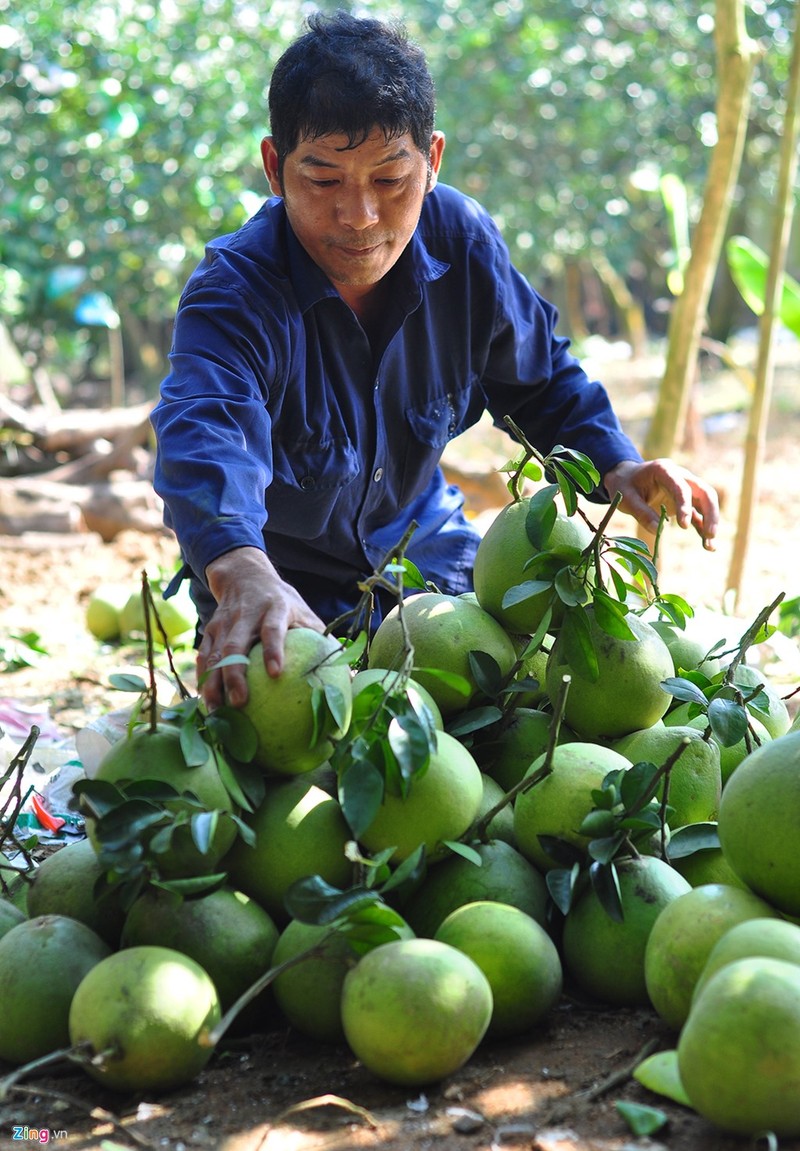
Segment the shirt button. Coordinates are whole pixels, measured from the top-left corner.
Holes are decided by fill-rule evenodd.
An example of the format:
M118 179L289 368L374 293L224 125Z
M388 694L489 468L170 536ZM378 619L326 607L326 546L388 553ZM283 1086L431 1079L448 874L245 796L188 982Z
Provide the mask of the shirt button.
M309 491L315 488L315 481L314 477L310 475L306 475L301 479L300 484L301 489L305 491Z
M380 467L376 469L373 478L374 482L379 482L383 476L383 469Z

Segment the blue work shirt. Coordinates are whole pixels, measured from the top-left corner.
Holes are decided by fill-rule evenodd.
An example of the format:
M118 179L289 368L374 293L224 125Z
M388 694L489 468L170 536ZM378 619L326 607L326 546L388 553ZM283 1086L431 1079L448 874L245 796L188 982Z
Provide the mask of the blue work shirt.
M208 563L242 545L264 549L280 573L326 622L351 609L360 597L357 585L397 545L412 520L418 523L406 554L440 590L455 594L471 588L473 562L479 536L464 514L462 492L445 481L438 462L448 441L476 423L487 409L499 427L508 414L543 454L559 443L586 453L603 474L623 459L641 458L622 430L602 384L590 380L555 329L557 314L514 267L497 226L479 203L440 183L425 198L416 232L392 271L390 300L379 331L367 335L352 311L294 236L281 198L272 198L236 233L213 240L185 288L176 317L169 371L152 417L157 440L155 487L165 503L165 521L176 533L203 623L215 606L203 576Z

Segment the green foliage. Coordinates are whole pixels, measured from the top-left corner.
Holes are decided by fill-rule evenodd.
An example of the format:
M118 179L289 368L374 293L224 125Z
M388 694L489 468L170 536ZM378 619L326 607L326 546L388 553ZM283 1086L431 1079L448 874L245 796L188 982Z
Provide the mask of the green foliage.
M0 672L12 672L23 668L39 666L48 655L48 651L38 633L32 632L24 633L10 633L4 638L0 636Z
M727 259L733 280L748 307L758 316L764 312L769 261L765 252L745 236L734 236L729 239L726 246ZM800 283L788 274L784 274L779 313L779 319L787 329L800 337Z
M128 365L153 383L163 371L172 316L184 281L210 237L237 228L268 192L259 159L259 141L268 129L265 90L272 64L300 29L302 8L282 2L257 9L225 0L154 6L135 0L123 10L79 0L67 6L48 0L4 4L0 38L0 294L24 353L75 375L90 368L105 348L101 330L75 317L83 298L101 293L121 320ZM408 0L401 13L413 37L425 47L437 83L439 125L449 137L443 178L482 200L502 227L520 269L558 297L564 265L604 251L647 302L664 297L675 244L659 186L662 176L675 174L687 191L689 217L694 219L714 138L715 62L710 16L670 0L644 6L639 0L572 0L561 6ZM748 33L771 43L756 87L740 203L758 237L768 213L793 10L788 0L772 0L748 11ZM360 10L381 17L397 15L389 0L367 0Z

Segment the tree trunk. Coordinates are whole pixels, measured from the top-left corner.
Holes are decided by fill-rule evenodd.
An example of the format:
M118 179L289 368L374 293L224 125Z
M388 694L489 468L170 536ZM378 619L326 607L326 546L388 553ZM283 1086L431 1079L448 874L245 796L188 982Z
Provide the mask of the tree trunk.
M705 188L701 215L693 235L691 256L685 272L683 292L676 300L669 324L667 359L656 408L644 446L644 455L648 458L672 455L684 428L700 340L704 328L709 297L719 259L730 211L731 198L738 176L747 126L752 72L761 50L746 34L744 0L717 0L715 11L715 36L718 76L716 111L718 139L713 151Z
M788 84L773 232L766 286L764 310L760 320L759 342L754 393L749 418L736 534L728 578L728 588L734 592L734 604L740 595L757 491L757 476L764 450L774 374L774 328L782 300L784 272L791 233L794 208L794 185L798 163L798 113L800 109L800 31L795 26L793 50Z

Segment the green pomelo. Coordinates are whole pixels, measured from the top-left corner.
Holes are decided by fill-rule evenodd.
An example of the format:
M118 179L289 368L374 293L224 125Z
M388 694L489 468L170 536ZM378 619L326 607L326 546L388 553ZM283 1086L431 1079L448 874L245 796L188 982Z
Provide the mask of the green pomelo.
M535 708L543 701L547 701L547 696L545 684L547 660L549 656L549 649L552 642L552 637L547 637L547 648L541 646L530 656L525 659L520 674L515 678L519 680L526 678L535 682L537 686L518 692L515 696L518 707ZM520 652L524 650L530 641L530 636L512 634L511 638Z
M252 762L265 772L286 775L298 775L308 772L328 760L333 750L333 740L341 737L349 726L352 707L352 679L340 641L305 627L289 628L286 636L283 669L278 677L269 676L264 665L262 644L258 643L251 649L247 671L248 700L241 710L252 722L257 734L257 749ZM323 701L322 718L315 717L315 707Z
M276 976L272 986L276 1003L289 1025L302 1034L322 1043L342 1043L345 1037L341 1019L341 994L346 974L357 961L358 957L346 935L340 932L331 933L330 927L291 920L282 931L273 954L273 964L278 966L313 948L319 950Z
M474 745L473 753L482 770L496 781L504 791L509 791L522 779L533 761L539 758L547 748L552 720L552 714L530 708L516 707L509 719L495 735L489 728L488 737ZM559 730L558 743L574 741L574 736L562 725Z
M358 963L359 955L345 932L334 930L326 925L311 925L293 919L281 933L273 957L273 963L276 967L312 949L316 951L280 973L275 979L273 986L275 1000L290 1026L310 1038L323 1043L342 1043L345 1039L341 1015L341 998L345 975ZM413 933L407 925L398 923L399 938L413 938Z
M509 802L502 807L492 819L487 828L486 833L490 839L504 840L512 846L516 845L514 826L513 805ZM480 819L504 800L506 794L502 787L491 777L482 773L483 794L476 819Z
M761 692L747 704L748 709L754 717L760 721L774 740L788 732L792 721L786 702L761 670L745 664L740 664L736 670L733 682L741 688L746 698L755 686L761 685Z
M655 724L666 712L671 699L661 683L675 674L670 650L653 627L629 612L624 618L636 638L628 640L608 635L596 622L592 608L586 608L590 624L589 633L597 655L598 679L590 679L571 663L563 629L559 632L547 663L546 683L549 699L555 703L559 696L564 674L571 676L564 716L566 723L582 738L612 740Z
M575 561L593 539L592 530L577 516L569 517L561 511L557 513L550 536L541 548L536 547L529 538L526 528L526 520L530 507L530 497L506 505L493 520L479 543L474 563L473 580L479 604L509 631L531 635L536 631L548 607L553 606L553 622L557 626L563 614L562 602L551 589L535 592L520 602L504 606L504 598L511 589L546 578L543 574L533 575L526 565L543 551L555 553L562 558L556 563L553 573L566 564Z
M405 634L413 647L413 676L433 697L445 719L465 709L478 688L469 656L471 652L482 652L493 658L503 676L508 675L516 662L516 652L510 636L496 620L479 606L465 599L432 592L412 595L402 605L403 623L400 616L401 606L397 604L382 620L371 642L369 654L369 668L395 668L401 666L404 659ZM466 692L436 675L436 671L458 676L466 682Z
M649 998L658 1015L674 1030L680 1029L688 1017L695 986L715 943L728 929L743 921L760 917L778 917L778 913L752 892L722 884L708 884L695 888L671 901L660 913L652 927L645 951L645 979Z
M121 635L121 613L129 597L129 589L124 585L106 583L98 586L91 594L86 607L85 618L86 625L90 633L101 642L117 641Z
M680 1077L691 1103L701 1115L722 1130L739 1135L757 1136L770 1131L774 1137L788 1138L800 1135L800 967L782 960L758 956L731 962L713 975L698 996L680 1035L677 1048Z
M695 987L693 998L693 1003L714 974L729 963L756 956L778 959L800 966L800 926L787 920L768 918L757 918L742 922L732 927L721 936L712 949Z
M718 831L723 853L734 870L747 886L774 906L790 916L800 916L800 857L797 850L797 837L800 826L800 732L783 735L755 750L742 762L727 782L720 805Z
M628 770L631 762L614 750L597 744L577 742L556 746L549 774L517 797L514 804L514 826L518 849L543 872L560 864L540 842L540 836L556 837L584 850L591 838L578 833L585 816L596 807L592 792L600 789L607 774L613 770ZM531 775L544 765L545 755L534 761L526 774Z
M210 976L216 988L223 1013L269 969L279 932L271 917L255 900L229 887L221 887L189 899L164 889L148 888L132 905L125 920L121 942L123 947L158 946L178 951L196 961Z
M404 1087L415 1087L438 1082L462 1067L472 1055L485 1034L492 1016L492 994L488 980L475 962L459 950L436 940L414 939L388 943L367 953L344 979L341 1003L342 1022L348 1045L365 1067L379 1078Z
M435 939L455 947L471 958L486 976L492 992L493 1008L487 1035L492 1038L515 1036L532 1030L557 1005L562 989L562 970L558 950L545 929L535 920L518 909L502 902L482 901L467 904L452 912L437 929Z
M666 643L672 656L675 674L696 670L700 671L710 679L720 671L721 664L718 658L708 656L708 648L700 638L692 636L690 632L676 627L664 621L655 621L650 624Z
M721 783L723 787L734 770L756 747L772 740L769 732L755 716L750 716L749 724L758 740L754 739L752 733L743 737L733 745L724 746L712 730L710 739L719 747ZM703 734L709 725L705 716L699 715L689 719L689 704L683 704L670 711L663 719L666 727L690 726Z
M25 921L26 917L23 911L8 900L0 897L0 939L13 927L20 923Z
M432 937L441 923L452 911L466 903L483 900L508 903L531 916L542 925L546 924L548 893L543 876L522 854L505 841L496 840L472 845L480 858L479 865L460 855L452 855L429 870L422 884L401 911L418 936Z
M733 870L719 846L698 849L689 855L669 859L671 864L694 888L705 884L723 884L749 890L746 885Z
M112 954L92 968L78 986L69 1011L69 1033L72 1044L86 1043L93 1054L110 1053L107 1057L85 1064L87 1072L105 1087L119 1092L166 1091L191 1082L205 1066L215 1049L204 1041L221 1016L218 994L210 977L191 957L171 949L151 946L136 946Z
M684 739L690 741L670 770L667 801L672 810L668 812L668 824L673 828L689 824L716 820L718 812L721 790L720 758L718 745L712 741L706 741L696 728L685 726L668 727L658 725L647 729L634 732L615 741L612 746L632 763L649 762L660 768L678 750ZM664 794L663 782L657 793L659 800Z
M2 991L2 1010L0 1014L0 1058L14 1064L23 1064L70 1045L68 1019L72 996L88 971L111 953L109 946L94 932L83 924L65 916L49 915L26 920L7 931L0 940L0 987Z
M27 905L29 917L33 918L44 915L64 915L83 923L97 933L112 948L118 947L125 915L118 893L112 888L97 897L94 887L106 873L89 838L67 844L43 859L34 874L33 882L27 887Z
M615 1006L648 1006L650 1002L645 981L644 966L645 950L652 926L663 908L680 895L691 890L690 885L673 867L657 857L649 856L636 859L622 859L616 865L623 916L622 922L613 919L601 903L593 887L588 885L567 914L563 925L562 952L566 969L584 993L603 1003Z
M111 745L99 763L94 779L122 786L147 781L166 782L182 794L187 792L198 801L203 810L221 812L209 848L202 852L193 840L190 825L178 827L167 850L159 853L159 869L162 877L181 878L212 873L237 836L237 827L230 816L235 807L218 771L216 756L220 754L209 746L206 760L198 766L187 765L181 743L179 726L160 722L153 731L149 726L136 727L131 734ZM186 799L177 798L163 803L167 810L192 814L199 809ZM93 822L89 825L90 837L97 848L96 828Z
M280 927L290 919L284 903L286 892L294 882L317 874L334 887L348 887L352 878L352 867L345 855L345 846L351 835L338 801L326 791L304 777L269 783L263 800L254 813L247 815L245 821L257 837L254 847L239 838L223 861L231 885L251 896L268 912Z
M396 691L395 685L398 673L377 667L370 667L359 671L352 679L352 691L354 700L363 691L368 687L377 683L382 685L385 691L391 694ZM424 706L430 711L433 724L437 729L442 730L444 725L440 709L430 692L423 687L413 679L407 679L405 686L405 691L414 708L418 713Z
M392 794L387 791L373 821L361 837L361 843L369 852L376 853L394 846L393 862L402 862L422 844L428 857L436 857L443 840L458 840L471 826L479 812L483 794L482 774L468 749L454 737L445 732L436 732L436 749L432 752L427 770L421 777L413 780L406 796Z
M167 600L158 592L151 589L153 602L150 614L150 624L153 641L159 647L164 646L164 636L168 644L193 641L197 622L197 611L189 593L188 583L183 583L179 591ZM119 634L123 640L143 640L146 635L146 625L141 590L129 595L119 608Z

